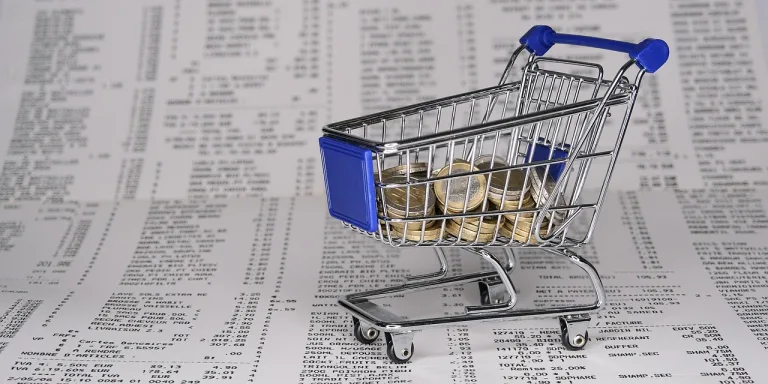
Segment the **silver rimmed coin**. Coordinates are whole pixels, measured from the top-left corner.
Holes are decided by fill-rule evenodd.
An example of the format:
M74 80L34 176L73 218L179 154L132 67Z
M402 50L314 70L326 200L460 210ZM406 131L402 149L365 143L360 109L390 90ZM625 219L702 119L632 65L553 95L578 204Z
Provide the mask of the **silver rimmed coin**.
M541 180L544 178L545 167L535 167L530 170L530 180L534 189L532 193L534 200L539 204L544 204L554 190L556 182L551 174L547 174L545 180Z
M458 238L471 242L487 243L493 240L494 236L494 232L486 233L473 231L466 225L462 226L461 224L456 222L452 220L447 220L445 228L446 232Z
M413 241L431 241L436 240L439 238L441 231L441 227L434 222L428 223L416 222L412 222L408 224L404 234L403 228L392 226L390 232L393 238L400 238L404 237L408 240ZM383 231L386 232L386 227L383 225Z
M532 186L531 195L539 207L543 206L547 201L552 193L555 193L554 189L555 189L557 182L549 172L544 179L545 167L537 167L531 169L530 176ZM560 206L566 205L565 199L561 191L558 191L555 199L549 207L551 209ZM553 220L556 224L562 222L565 218L567 212L562 210L558 211L553 215L548 209L547 216L553 217Z
M503 225L505 222L505 217L500 215L488 215L482 217L482 221L478 215L476 216L463 218L459 217L450 219L459 225L463 224L464 227L474 232L489 233L494 233L497 226Z
M382 179L386 179L388 176L397 175L415 174L422 173L426 173L428 168L428 164L423 162L417 162L413 163L402 164L384 169L381 173ZM377 181L379 180L378 176L379 175L375 173L373 178Z
M488 199L501 206L502 198L505 203L509 201L517 201L527 194L530 189L530 182L525 183L525 171L521 169L508 170L489 173ZM476 158L476 167L480 170L485 171L497 168L509 166L500 156L484 155Z
M440 170L437 175L439 177L450 176L450 178L442 180L436 181L434 191L437 198L446 211L455 213L474 210L483 202L486 185L486 177L483 175L461 176L461 174L478 170L477 167L472 167L469 162L459 159L454 159L451 164L447 165Z
M409 217L433 211L436 199L433 190L426 184L421 184L397 187L384 188L384 202L388 212L400 213L402 217L408 212ZM409 181L420 181L412 175L391 175L386 178L385 183L400 184L404 184Z

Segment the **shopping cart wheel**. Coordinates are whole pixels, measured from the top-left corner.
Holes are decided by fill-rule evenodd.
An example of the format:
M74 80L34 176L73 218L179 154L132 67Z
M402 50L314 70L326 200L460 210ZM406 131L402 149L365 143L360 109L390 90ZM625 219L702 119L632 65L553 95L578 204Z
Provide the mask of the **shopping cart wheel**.
M387 355L391 361L398 364L402 364L408 362L414 354L413 336L411 332L395 333L391 333L385 332L386 348Z
M379 335L379 331L376 329L363 324L357 317L353 317L353 333L356 339L360 342L364 344L370 344L376 341Z
M582 350L587 343L589 337L587 328L589 323L590 317L587 315L567 315L559 318L561 333L561 340L566 349L574 351L574 350Z

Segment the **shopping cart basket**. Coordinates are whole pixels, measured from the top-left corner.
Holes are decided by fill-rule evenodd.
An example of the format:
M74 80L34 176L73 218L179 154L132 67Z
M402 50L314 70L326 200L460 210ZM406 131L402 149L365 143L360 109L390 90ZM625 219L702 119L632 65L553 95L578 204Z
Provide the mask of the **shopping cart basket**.
M496 86L338 122L325 126L320 142L329 215L342 221L344 226L395 247L428 246L435 248L440 267L439 272L409 277L399 286L347 295L339 299L339 304L352 315L354 336L362 343L372 343L384 331L388 358L400 364L412 358L414 331L434 326L516 318L559 317L562 344L570 350L583 348L587 342L590 317L605 304L605 292L595 267L571 250L590 241L607 189L643 75L657 71L668 59L669 49L664 41L650 38L636 44L591 37L557 33L549 26L535 26L522 36ZM513 249L537 248L570 261L586 272L597 297L591 304L529 309L515 309L518 295L509 275L516 264ZM441 317L407 320L371 300L414 291L465 283L479 284L480 305L466 307L463 313ZM554 44L567 44L625 52L630 58L611 79L604 79L601 65L579 61L542 57ZM493 266L493 271L449 276L444 247L460 247L483 258ZM517 56L528 50L528 60L521 65L521 80L507 83ZM630 83L627 73L635 64L638 71ZM498 246L504 254L490 252ZM589 196L587 189L597 191Z

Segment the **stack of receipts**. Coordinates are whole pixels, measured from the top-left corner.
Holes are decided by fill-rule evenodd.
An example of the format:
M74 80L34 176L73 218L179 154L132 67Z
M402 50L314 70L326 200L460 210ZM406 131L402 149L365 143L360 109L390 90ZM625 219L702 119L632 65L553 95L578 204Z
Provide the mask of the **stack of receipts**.
M326 0L255 1L237 0L1 0L0 11L0 383L514 383L547 384L596 383L768 383L768 115L768 75L757 0L572 1L450 0L423 2ZM598 268L607 292L607 307L592 319L587 347L575 352L562 347L556 318L467 324L423 330L415 337L413 358L405 365L389 362L382 338L367 346L354 339L351 318L336 304L340 295L403 283L405 276L433 272L438 266L431 248L398 249L348 230L328 215L318 141L325 123L495 85L520 36L534 24L548 24L558 31L637 42L647 37L662 38L670 45L670 59L660 71L645 76L592 242L576 250ZM537 249L518 252L518 265L512 273L523 306L534 307L590 302L594 296L584 272ZM420 292L383 302L410 317L444 315L478 304L477 286L458 286ZM556 47L550 55L599 63L610 77L626 59L626 55L577 47ZM446 250L451 274L490 270L477 256L457 248Z

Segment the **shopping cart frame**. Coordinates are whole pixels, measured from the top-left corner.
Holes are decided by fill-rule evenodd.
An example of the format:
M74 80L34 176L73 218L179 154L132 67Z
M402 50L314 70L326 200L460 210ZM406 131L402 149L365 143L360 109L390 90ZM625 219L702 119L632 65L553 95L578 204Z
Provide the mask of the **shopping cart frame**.
M434 246L439 266L438 272L408 277L403 285L346 295L339 299L339 305L352 316L354 337L362 343L371 344L384 331L388 358L396 363L408 362L412 356L414 331L439 326L523 318L559 317L562 344L569 350L581 349L587 344L590 318L602 309L607 298L599 275L594 265L571 250L590 241L603 202L643 76L657 71L668 59L669 49L664 40L646 39L637 44L593 37L557 33L549 26L535 26L520 38L520 45L512 54L497 86L476 90L325 125L320 142L329 214L352 230L395 247ZM503 205L492 211L470 212L466 209L456 214L430 214L395 217L376 208L386 207L384 189L392 188L411 188L480 175L490 176L492 172L522 170L528 175L542 169L545 182L555 172L554 185L546 198L539 197L535 209L503 209ZM509 275L516 266L515 248L537 248L575 264L587 274L596 296L593 303L538 309L516 309L517 291ZM405 319L372 302L376 299L409 292L467 283L478 283L482 305L466 307L464 314L422 319ZM455 155L455 144L464 140L463 152L473 167L475 150L481 151L486 135L496 135L492 157L502 131L510 131L509 158L519 156L520 145L527 144L526 162L508 164L489 170L471 170L460 175L436 176L432 166L438 146L445 145L449 154ZM455 236L450 242L444 238L446 221L460 218L462 229L468 217L534 215L527 240L503 239L497 227L492 240L479 241L479 231L474 241ZM597 64L543 57L554 44L569 44L626 53L630 57L611 80L604 80L602 67ZM445 247L459 247L479 256L493 266L493 271L448 276ZM607 171L593 203L577 203L593 160L599 157L608 157ZM610 107L625 106L613 149L596 151ZM543 70L538 66L546 61L596 68L599 74L594 77ZM569 101L570 85L562 103L558 99L567 79L595 86L589 100ZM398 164L407 164L405 182L388 182L383 178L384 160L399 157ZM417 158L424 148L429 148L426 176L420 179L410 178L411 155ZM593 212L584 238L574 238L566 234L577 216L586 211ZM517 92L518 98L511 117L489 118L504 95L503 110L507 110L510 92ZM454 129L456 105L472 101L467 127ZM525 51L529 53L520 82L507 82L518 56ZM416 240L397 235L395 225L421 225L421 236ZM433 241L424 241L427 220L444 222L439 238ZM435 108L437 112L435 133L423 134L424 112ZM438 132L442 106L452 106L451 129ZM575 115L573 137L568 143L564 132L560 144L556 144L561 121L567 118L566 131ZM419 116L417 136L405 138L406 117ZM487 99L487 107L480 123L472 123L476 100ZM562 78L556 98L543 98L548 76L552 76L551 95L556 79ZM399 138L387 139L387 121L401 119ZM381 139L371 139L368 128L381 121ZM633 82L629 82L624 73L636 64L638 71ZM549 128L542 142L539 130L548 120ZM503 249L504 255L494 255L487 248ZM559 119L553 137L549 132L555 119ZM577 174L571 187L566 187L573 172ZM530 126L527 138L519 130ZM528 111L533 102L537 102L537 111ZM538 77L543 73L543 79L538 89ZM578 129L580 113L585 117ZM565 188L572 189L566 199ZM408 196L405 211L410 211ZM540 227L549 220L548 229ZM544 152L535 154L544 144ZM532 96L538 90L539 100Z

